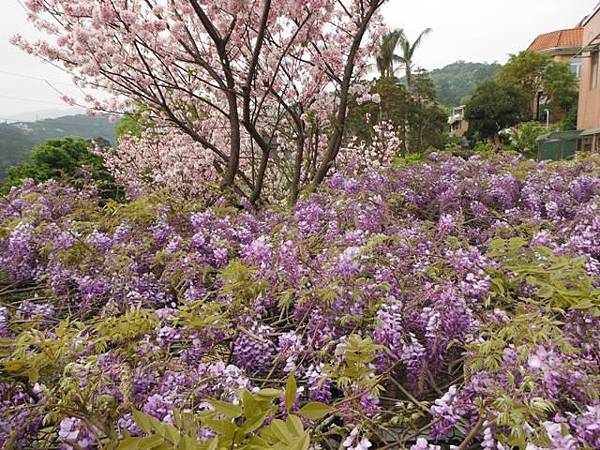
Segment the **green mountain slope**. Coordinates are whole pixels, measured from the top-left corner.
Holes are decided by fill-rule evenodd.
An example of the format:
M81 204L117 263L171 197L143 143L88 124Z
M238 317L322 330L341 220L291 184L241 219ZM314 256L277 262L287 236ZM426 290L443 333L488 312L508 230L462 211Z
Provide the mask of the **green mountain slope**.
M439 102L448 107L454 107L464 104L468 98L480 84L494 77L501 66L499 64L473 63L462 61L458 61L440 69L433 70L429 74L435 85Z

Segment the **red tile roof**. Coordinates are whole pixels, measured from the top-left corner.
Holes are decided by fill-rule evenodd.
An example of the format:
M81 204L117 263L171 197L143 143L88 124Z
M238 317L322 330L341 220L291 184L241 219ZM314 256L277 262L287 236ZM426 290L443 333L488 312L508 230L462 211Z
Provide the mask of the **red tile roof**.
M533 41L528 50L533 51L541 51L553 49L562 49L582 47L583 43L583 28L579 27L574 29L561 30L540 35Z

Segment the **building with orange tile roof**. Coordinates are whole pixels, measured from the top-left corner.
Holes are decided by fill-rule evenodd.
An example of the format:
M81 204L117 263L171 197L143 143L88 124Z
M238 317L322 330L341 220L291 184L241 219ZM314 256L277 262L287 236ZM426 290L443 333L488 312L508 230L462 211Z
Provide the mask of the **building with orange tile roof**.
M592 151L596 152L600 151L600 3L592 13L582 22L583 30L583 36L581 57L582 63L578 115L578 129L582 130L580 144L580 150Z
M550 56L554 60L558 62L570 62L572 58L579 54L582 47L583 39L583 28L579 26L575 28L555 31L539 35L528 48L529 51L533 51Z
M582 62L581 53L583 42L584 29L582 25L583 21L574 28L559 30L542 34L536 37L527 50L539 53L550 57L553 61L568 64L575 75L580 79L581 75ZM541 90L533 101L532 109L537 120L543 120L545 115L549 113L546 106L549 99Z

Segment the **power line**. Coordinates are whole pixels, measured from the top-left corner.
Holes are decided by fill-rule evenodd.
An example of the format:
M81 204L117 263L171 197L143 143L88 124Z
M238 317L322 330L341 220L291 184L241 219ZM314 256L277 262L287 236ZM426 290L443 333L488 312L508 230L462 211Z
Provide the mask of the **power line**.
M74 82L70 83L63 81L51 81L47 79L25 74L9 71L4 69L0 69L0 74L4 74L21 78L34 80L42 82L55 92L64 97L65 93L53 85L55 84L59 84L64 86L68 86L72 88L76 88L83 96L88 94L79 86ZM103 90L98 87L92 86L92 90L99 91ZM49 64L56 68L60 69L59 67L53 64L43 61L47 64Z
M28 124L40 122L45 121L51 121L60 120L60 125L73 126L79 126L86 125L81 123L75 122L71 122L63 120L63 118L72 116L68 113L67 115L53 118L40 119L36 121L17 120L8 118L0 117L0 121L5 121L5 124L0 123L0 125L13 125L23 123ZM31 113L35 115L35 112ZM86 115L84 114L78 114L81 115ZM116 127L116 121L115 124Z
M42 82L66 85L75 87L75 83L69 83L62 81L56 81L52 80L52 81L47 79L19 73L0 69L0 74L5 74L11 76L40 81Z
M39 99L28 98L15 96L11 96L3 94L0 94L0 98L15 100L25 101L43 104L48 104L58 106L65 106L65 103L61 103L48 101Z

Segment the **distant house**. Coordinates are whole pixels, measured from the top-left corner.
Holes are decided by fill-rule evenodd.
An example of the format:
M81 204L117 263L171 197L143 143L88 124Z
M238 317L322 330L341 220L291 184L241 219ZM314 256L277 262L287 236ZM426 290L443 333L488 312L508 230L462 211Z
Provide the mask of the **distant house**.
M600 27L600 5L598 5L592 13L582 22L583 30L583 48L580 57L582 61L578 116L578 129L582 131L578 148L582 150L593 151L600 151Z
M468 130L469 126L468 122L465 118L465 105L453 108L452 112L448 119L448 123L450 127L450 136L455 137L463 137Z
M572 71L580 80L583 61L581 54L583 43L584 28L581 22L576 28L560 30L538 35L527 50L549 56L554 62L569 63ZM534 115L537 120L541 120L545 118L545 114L546 106L549 100L543 91L540 91L534 100L533 109Z

